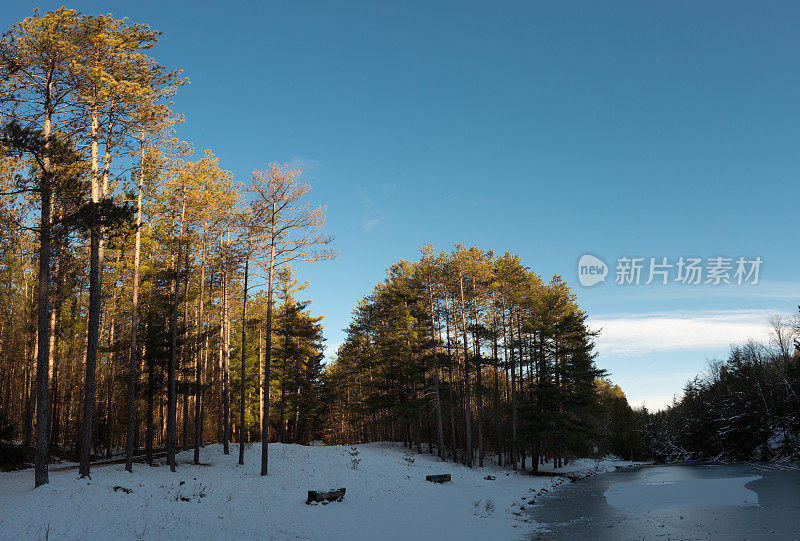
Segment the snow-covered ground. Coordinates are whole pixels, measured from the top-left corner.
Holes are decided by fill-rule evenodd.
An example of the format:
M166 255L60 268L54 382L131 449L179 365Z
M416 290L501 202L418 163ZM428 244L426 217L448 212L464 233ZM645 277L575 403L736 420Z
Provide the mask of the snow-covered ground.
M136 463L133 474L125 472L122 465L95 466L91 480L77 478L77 470L52 471L49 484L33 490L33 470L0 473L0 538L9 539L224 539L236 536L282 539L461 539L524 539L538 527L523 510L535 495L568 481L562 477L538 477L510 472L493 465L474 469L439 461L429 454L409 454L401 445L386 443L357 445L359 463L354 470L350 447L309 446L270 444L270 475L260 477L260 448L257 444L245 450L245 466L237 466L238 446L233 446L230 455L224 455L220 445L206 446L201 453L202 466L191 465L192 451L178 454L178 471L172 474L166 466L152 467ZM305 505L307 491L332 489L346 487L345 500L324 505ZM609 471L630 463L613 460L578 460L564 469L573 472L594 470ZM451 473L452 482L441 484L426 482L425 475Z

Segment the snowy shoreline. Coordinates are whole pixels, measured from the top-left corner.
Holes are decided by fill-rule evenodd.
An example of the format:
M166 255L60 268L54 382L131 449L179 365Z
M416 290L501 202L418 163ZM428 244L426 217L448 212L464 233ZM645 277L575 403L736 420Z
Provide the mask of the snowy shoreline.
M209 445L201 451L202 466L191 465L191 451L178 454L178 471L171 474L166 466L135 465L134 474L126 473L121 463L93 469L93 479L78 480L76 470L53 471L50 484L33 490L33 473L27 470L0 474L0 530L6 538L104 539L208 539L238 536L277 539L370 539L448 538L471 539L521 539L542 528L523 511L538 497L576 478L612 471L634 464L617 460L576 460L557 472L565 475L533 476L492 465L471 469L424 454L412 453L397 443L358 444L357 466L353 468L351 447L310 446L270 444L270 476L259 477L260 446L254 445L245 451L245 466L237 466L238 446L233 446L230 455L224 455L220 445ZM327 490L342 487L348 490L343 502L324 505L305 505L307 490ZM426 482L425 475L451 473L452 482L441 484ZM552 464L545 464L541 471L552 472Z

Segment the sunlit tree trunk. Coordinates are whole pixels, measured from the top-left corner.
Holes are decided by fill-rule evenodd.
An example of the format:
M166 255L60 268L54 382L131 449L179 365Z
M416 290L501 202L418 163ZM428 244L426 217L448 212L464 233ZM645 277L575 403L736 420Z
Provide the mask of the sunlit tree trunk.
M90 230L90 260L89 283L89 300L85 378L84 404L81 434L79 474L81 478L90 476L90 456L92 444L92 431L95 395L97 355L98 352L102 295L101 288L103 251L100 226L97 216L93 216ZM91 113L91 199L93 204L99 204L101 193L98 148L99 130L98 107L94 106Z
M240 429L239 464L244 466L244 448L245 432L247 432L245 428L245 400L246 378L246 328L247 322L246 317L248 278L249 272L250 242L248 241L247 251L245 258L244 280L242 306L241 357L240 403Z
M469 364L468 360L469 355L467 339L466 310L464 290L464 280L463 271L459 263L459 288L460 288L462 331L464 362L464 389L465 411L466 458L467 462L466 465L471 468L473 464L473 455L471 425L471 408Z
M206 253L206 243L208 224L206 223L201 241L202 243L200 254L200 273L199 284L200 288L199 295L197 321L198 319L197 329L198 339L196 349L195 385L194 394L195 401L194 408L194 453L193 458L194 464L200 464L200 446L202 442L202 404L204 394L202 390L203 386L203 361L202 354L203 343L208 344L207 335L202 343L198 336L203 333L204 327L205 281Z
M170 358L167 377L168 394L167 403L167 461L171 471L175 472L176 466L175 452L177 425L177 402L176 383L178 318L180 285L179 281L183 246L183 227L186 207L185 194L182 194L182 202L181 215L178 233L178 247L177 256L174 260L174 275L172 281L172 311L170 321Z
M144 183L145 147L145 133L143 132L140 141L141 148L140 152L139 175L137 191L137 211L135 225L136 230L134 245L134 263L132 283L131 326L128 386L127 421L126 454L126 471L132 472L132 468L134 448L134 431L137 423L135 407L137 368L139 362L138 349L138 308L141 238L142 203Z
M261 476L266 476L268 473L268 448L269 426L269 408L271 356L272 344L272 311L276 252L275 241L276 237L275 232L276 227L274 219L271 222L271 237L268 273L267 306L267 320L265 354L265 366L264 379L266 388L263 399L263 405L264 413L262 422L261 433L262 454L261 459ZM275 207L273 202L272 209L272 216L275 216Z
M47 154L52 128L52 94L53 86L52 79L54 75L50 70L45 90L45 97L43 133L45 144L45 152L42 158L42 169L40 189L41 205L40 217L39 246L37 337L36 410L35 487L49 482L48 465L49 410L48 398L49 354L49 338L48 334L51 234L52 200L52 176L50 159Z
M222 332L223 336L222 343L223 365L223 393L222 397L223 405L223 450L224 454L229 454L229 444L231 437L230 410L230 349L229 345L230 335L230 329L228 305L229 301L228 288L228 264L226 255L224 260L223 277L223 309Z
M264 397L264 361L262 343L263 338L262 333L262 326L259 320L258 352L259 364L259 430L262 425L263 427L264 403L263 401Z

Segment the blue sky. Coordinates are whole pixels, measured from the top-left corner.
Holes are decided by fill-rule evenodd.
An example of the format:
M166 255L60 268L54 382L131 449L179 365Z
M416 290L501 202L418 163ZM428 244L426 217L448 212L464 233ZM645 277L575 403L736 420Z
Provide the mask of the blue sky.
M273 160L303 165L313 186L312 199L329 205L329 229L341 254L337 260L303 267L315 311L325 314L329 346L336 348L356 301L384 277L384 269L400 258L415 258L420 243L448 249L457 241L498 252L513 251L545 278L561 273L572 285L601 334L598 361L636 404L663 405L711 358L725 356L729 342L762 337L768 313L795 311L799 301L796 178L800 167L800 71L797 66L799 6L795 3L693 2L390 2L139 2L73 2L69 6L86 12L108 12L149 24L165 33L153 54L166 66L183 69L192 84L177 96L175 108L187 116L179 134L200 149L211 148L241 181ZM762 257L758 286L696 287L681 285L617 286L612 279L588 289L577 284L577 260L588 251L612 265L620 257ZM29 14L34 5L18 1L0 14L3 28ZM38 3L45 10L60 6L62 1Z

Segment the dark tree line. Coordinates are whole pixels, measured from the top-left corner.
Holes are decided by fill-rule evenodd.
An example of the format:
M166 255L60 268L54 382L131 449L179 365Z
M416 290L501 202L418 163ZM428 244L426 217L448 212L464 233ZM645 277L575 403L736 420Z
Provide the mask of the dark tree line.
M707 372L687 384L681 398L665 410L655 413L637 412L642 451L644 455L660 460L710 459L729 460L797 459L800 454L800 348L797 323L773 317L771 343L750 342L732 348L727 360L710 364Z

